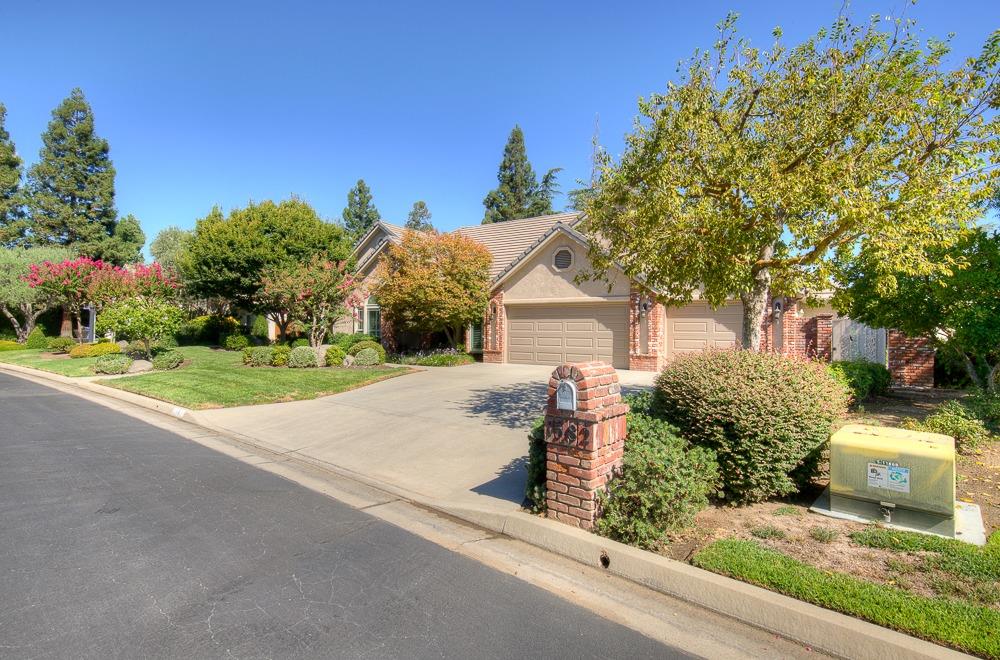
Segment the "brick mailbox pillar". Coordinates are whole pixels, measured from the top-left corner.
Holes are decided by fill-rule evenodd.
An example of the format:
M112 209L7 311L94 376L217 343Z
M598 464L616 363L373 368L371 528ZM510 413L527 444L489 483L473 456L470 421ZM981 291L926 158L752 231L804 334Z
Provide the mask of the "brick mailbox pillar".
M549 516L566 523L589 530L593 528L597 515L597 494L604 489L615 468L621 465L626 434L626 413L629 407L622 402L618 377L614 368L602 361L561 365L550 376L544 431L546 446L546 501Z

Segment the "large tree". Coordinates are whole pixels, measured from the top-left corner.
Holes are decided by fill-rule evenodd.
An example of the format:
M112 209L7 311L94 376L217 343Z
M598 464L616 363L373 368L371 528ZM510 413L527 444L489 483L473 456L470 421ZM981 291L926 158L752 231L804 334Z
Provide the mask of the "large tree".
M243 209L234 209L227 217L217 208L197 222L194 233L180 259L180 266L187 293L205 298L222 298L245 309L257 309L256 303L264 271L275 266L306 262L317 254L326 254L332 260L340 261L349 258L350 245L341 228L333 223L324 222L310 205L294 198L277 203L270 201L251 204Z
M22 191L21 192L22 160L17 154L15 146L5 127L6 115L6 107L0 102L0 247L16 244L22 239L26 228L24 219Z
M48 310L61 303L61 299L51 291L33 287L28 282L32 264L41 264L47 261L57 263L72 258L72 253L64 248L52 247L16 248L0 248L0 312L10 321L19 342L24 342L35 327L39 317Z
M150 245L150 252L156 262L166 269L177 270L179 261L193 235L192 231L182 229L176 226L169 226L159 232Z
M142 255L141 250L145 243L145 235L137 218L133 215L129 214L117 222L111 236L104 239L92 246L81 246L80 250L106 262L118 265L134 264L142 261Z
M714 306L738 296L744 304L743 346L758 349L768 295L793 295L830 288L844 281L839 275L862 253L875 264L877 288L890 289L897 275L931 276L947 271L951 264L928 258L928 247L953 245L973 220L995 174L988 163L997 146L997 119L989 117L988 106L997 96L999 42L994 38L979 58L949 72L943 68L947 42L918 43L912 22L894 21L884 32L877 16L859 27L843 17L794 49L782 45L778 29L771 50L759 50L735 34L735 15L720 23L720 36L712 50L695 55L678 81L640 103L640 116L619 160L599 153L595 191L581 199L594 242L593 259L598 273L620 266L628 276L642 281L666 303L679 304L699 293Z
M29 241L35 245L47 243L78 246L86 254L96 253L98 245L113 235L117 219L114 200L115 170L110 158L108 142L96 134L92 109L80 89L76 89L52 112L52 119L42 137L43 144L39 161L30 168L27 176L28 202L31 217Z
M489 298L489 270L492 256L483 245L471 239L455 234L439 234L431 232L406 231L399 245L391 245L376 269L374 291L382 311L395 328L419 332L444 332L453 348L458 345L464 326L482 319Z
M554 168L544 174L540 183L526 155L523 131L519 126L515 125L505 146L502 160L497 175L498 187L488 193L483 202L485 209L483 224L519 219L552 213L552 197L557 190L556 175L562 168Z
M433 226L430 220L432 215L424 201L416 201L409 213L405 224L405 228L418 231L426 231L433 230Z
M380 220L380 214L373 202L373 196L370 189L363 179L359 179L354 187L348 192L348 204L343 211L342 216L343 223L348 233L353 240L357 240L367 232L374 224Z

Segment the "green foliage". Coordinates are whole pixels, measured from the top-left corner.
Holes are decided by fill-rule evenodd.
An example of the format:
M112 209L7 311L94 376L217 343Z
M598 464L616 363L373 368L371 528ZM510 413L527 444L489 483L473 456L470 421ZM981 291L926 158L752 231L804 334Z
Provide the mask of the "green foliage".
M386 350L378 342L370 340L365 340L353 344L347 352L350 355L356 356L362 351L366 349L370 349L376 352L377 360L376 364L381 364L385 362L386 358Z
M832 543L838 536L838 532L830 528L817 526L810 528L809 533L810 537L814 540L821 543Z
M973 412L957 401L947 401L938 407L936 411L921 421L910 419L904 420L902 424L903 428L947 435L955 438L956 450L962 453L972 453L990 438L990 433L981 419L977 418Z
M787 536L784 531L772 525L753 526L749 531L751 535L757 538L764 539L778 540L785 539Z
M298 337L290 342L291 348L306 347L310 346L308 338L303 337Z
M325 365L332 367L337 367L342 366L347 353L338 345L332 345L326 350L325 357Z
M0 340L0 351L13 351L26 350L25 346L15 341L9 340Z
M880 364L864 360L854 360L850 361L835 361L829 364L828 369L830 374L850 391L854 402L860 402L877 395L884 395L888 390L891 379L890 373L886 367Z
M552 213L552 197L557 190L556 175L562 168L556 168L548 171L539 183L531 165L527 158L523 132L517 124L510 133L498 172L498 187L488 193L483 202L486 211L482 223L486 224L536 216Z
M800 516L803 514L803 510L798 507L790 505L786 505L776 508L771 514L778 517L791 516Z
M130 214L117 222L110 237L88 250L89 254L107 263L123 266L123 265L139 263L143 261L141 250L145 243L145 235L137 218Z
M243 354L243 364L254 367L271 366L274 355L274 349L269 346L261 346L259 347L249 347L244 349Z
M372 347L360 349L355 355L355 366L374 366L382 363L379 353Z
M373 197L370 189L363 179L359 179L354 187L348 192L348 204L342 212L342 221L349 236L355 241L359 239L375 225L380 219L380 214L373 202Z
M159 232L150 245L150 251L155 261L165 268L176 271L179 267L182 256L194 233L189 230L183 230L176 226L169 226Z
M124 299L106 308L98 315L96 326L98 333L114 332L115 336L127 340L140 341L144 344L147 356L151 354L152 345L155 341L173 334L180 328L184 315L182 310L171 302L150 298L139 297Z
M470 354L452 349L443 349L427 352L421 352L406 354L399 354L393 355L386 360L399 364L433 367L447 367L460 366L475 363L475 358Z
M269 339L268 330L268 325L266 317L262 314L254 315L250 331L250 335L255 338L266 341Z
M76 341L69 337L63 337L55 337L49 340L47 347L51 352L63 354L68 353L71 348L77 345Z
M52 112L52 119L42 137L43 144L38 161L28 170L27 185L31 219L30 226L31 240L37 244L51 243L72 246L88 256L95 254L101 245L112 236L116 225L117 212L114 203L115 169L109 157L109 143L96 135L92 110L80 89L76 89Z
M695 555L692 563L702 568L760 586L827 608L926 639L935 641L986 657L1000 657L1000 636L996 635L1000 620L1000 611L957 601L911 594L897 588L871 583L840 573L820 570L750 541L727 539L715 542Z
M4 248L0 244L0 317L9 322L20 340L24 341L42 315L48 310L57 307L60 298L52 289L45 287L32 287L24 278L30 273L30 264L40 264L46 261L57 263L72 258L72 252L64 248L50 246L30 248ZM0 158L2 158L2 140L0 140Z
M93 366L94 371L99 374L123 374L127 372L133 363L133 360L127 356L122 354L108 354L98 357Z
M418 231L429 231L433 230L433 226L430 221L432 215L424 201L416 201L409 213L407 220L404 226L407 229Z
M234 351L241 351L248 347L250 343L248 338L244 334L235 333L233 334L226 334L221 337L220 345L227 350Z
M656 548L669 532L684 529L693 522L696 513L708 506L708 498L716 492L719 475L714 453L701 447L691 447L677 433L677 429L663 420L631 411L627 417L627 434L621 471L612 478L600 500L601 517L597 522L598 533L631 545L647 548Z
M739 350L710 350L705 352L681 356L668 364L656 381L655 406L690 442L716 451L721 472L725 497L734 503L745 504L795 492L814 476L833 423L846 413L847 391L828 374L824 365L774 354Z
M332 335L330 342L332 345L336 345L340 347L347 353L354 344L365 341L371 341L377 343L379 342L374 336L363 333L349 333L337 332Z
M290 354L292 350L290 347L283 345L275 345L272 349L272 355L271 366L279 367L288 366Z
M333 262L321 255L315 255L307 262L282 265L270 268L262 275L261 288L256 301L259 309L265 310L278 327L281 339L285 339L290 325L294 323L307 331L306 343L317 348L323 344L328 331L338 320L349 314L349 308L356 307L362 304L361 294L357 292L354 278L347 270L346 261Z
M965 398L962 402L977 418L981 420L992 433L996 434L1000 434L1000 391L993 391L977 390L972 394Z
M24 345L27 349L44 349L48 347L49 339L44 334L43 330L36 326L28 335Z
M121 354L121 349L117 343L104 343L77 344L68 351L71 358L80 358L97 357L112 354Z
M528 434L528 445L527 480L525 492L525 499L530 509L537 514L546 511L546 466L547 462L546 451L546 444L544 440L544 417L539 417L534 421Z
M183 363L184 359L183 355L179 351L173 350L166 350L155 355L152 360L152 366L154 370L169 370L177 368Z
M852 541L863 546L913 554L931 553L935 556L932 562L935 568L954 574L968 577L980 581L1000 581L1000 533L994 533L983 548L960 540L890 529L870 525L863 530L849 534Z
M288 361L288 367L293 368L300 368L317 367L317 362L316 351L312 348L308 346L300 346L291 349Z
M7 108L0 102L0 248L16 244L23 238L26 227L24 220L23 198L21 192L22 161L8 132L5 127Z

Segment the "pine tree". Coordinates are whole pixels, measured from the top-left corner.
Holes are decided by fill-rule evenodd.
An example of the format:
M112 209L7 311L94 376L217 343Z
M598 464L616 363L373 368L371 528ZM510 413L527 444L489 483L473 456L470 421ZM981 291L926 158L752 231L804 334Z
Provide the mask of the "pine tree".
M14 144L5 128L6 107L0 102L0 247L16 244L23 236L25 226L20 186L22 170L22 162L16 151Z
M355 187L348 192L348 205L342 213L342 220L349 235L356 240L362 236L380 219L380 215L373 203L373 197L370 189L363 179L359 179Z
M53 118L42 137L43 143L39 160L28 172L28 204L31 216L30 229L31 243L94 246L113 235L116 224L116 210L114 204L114 188L115 170L109 156L109 143L95 134L93 113L81 90L76 88L52 113Z
M137 263L143 260L141 250L145 243L145 235L137 218L130 214L120 220L115 226L112 236L100 240L94 244L81 244L79 248L81 252L115 265L125 265Z
M552 213L552 198L557 189L556 175L562 168L555 168L548 171L539 183L532 167L527 158L523 132L516 124L509 136L497 176L499 185L487 195L483 202L486 210L483 220L483 224L505 221Z
M430 221L432 215L424 201L416 201L409 213L405 226L408 229L419 231L428 231L433 230L433 226Z

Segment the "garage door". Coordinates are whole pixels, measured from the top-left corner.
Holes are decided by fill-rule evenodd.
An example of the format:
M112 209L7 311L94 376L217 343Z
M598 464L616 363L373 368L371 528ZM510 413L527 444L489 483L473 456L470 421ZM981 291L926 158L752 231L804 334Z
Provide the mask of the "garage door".
M667 354L668 358L679 354L702 351L709 347L718 348L728 348L738 345L742 339L742 315L743 307L741 303L729 304L714 311L707 303L692 303L682 307L667 309Z
M625 304L596 305L508 306L507 311L508 336L507 341L508 361L514 363L557 365L567 362L582 362L598 360L609 362L617 368L628 368L628 312Z

